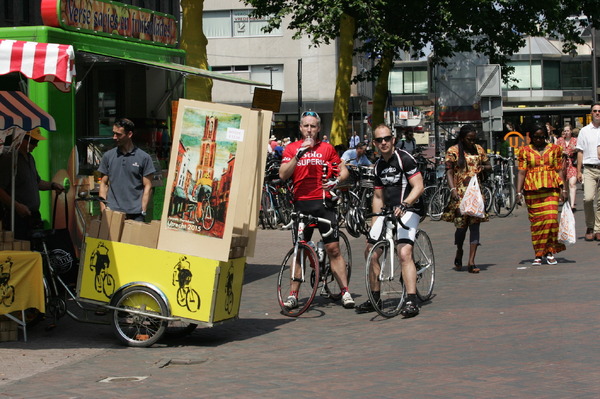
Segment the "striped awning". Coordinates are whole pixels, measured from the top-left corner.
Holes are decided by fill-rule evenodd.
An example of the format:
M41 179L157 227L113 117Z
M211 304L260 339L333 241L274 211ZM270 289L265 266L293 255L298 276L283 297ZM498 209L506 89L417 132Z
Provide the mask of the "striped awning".
M18 127L25 131L29 131L37 127L41 127L49 131L56 131L56 123L53 117L43 110L26 96L23 92L4 91L0 91L0 130L5 130L14 127Z
M13 72L19 72L29 78L39 82L47 81L52 83L60 90L64 92L69 92L75 73L75 68L74 63L75 55L73 47L69 45L20 41L5 39L0 41L0 75L7 74Z

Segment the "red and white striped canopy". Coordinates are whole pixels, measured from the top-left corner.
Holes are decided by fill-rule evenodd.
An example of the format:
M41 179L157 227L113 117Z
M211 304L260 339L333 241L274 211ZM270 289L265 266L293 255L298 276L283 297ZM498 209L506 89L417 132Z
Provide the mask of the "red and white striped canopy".
M7 74L13 72L20 72L27 77L39 82L47 81L52 83L60 90L64 92L69 92L75 73L75 69L74 60L75 56L73 47L68 45L49 43L28 42L5 39L0 41L0 75Z

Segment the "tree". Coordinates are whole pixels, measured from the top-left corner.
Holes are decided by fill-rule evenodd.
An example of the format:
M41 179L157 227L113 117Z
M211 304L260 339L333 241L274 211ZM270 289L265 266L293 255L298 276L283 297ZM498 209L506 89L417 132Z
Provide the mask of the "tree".
M187 65L203 69L208 69L208 63L206 47L208 42L203 32L202 20L204 0L181 0L181 5L183 13L182 20L181 48L187 51ZM186 97L192 99L203 101L212 101L212 79L194 76L187 78L186 87Z
M490 62L505 65L511 55L524 46L527 35L559 38L564 42L563 51L568 54L578 43L582 43L581 30L588 26L597 26L600 13L597 0L358 0L245 0L246 4L250 4L256 8L255 15L270 16L269 29L280 27L285 16L291 18L287 28L295 31L295 38L308 35L314 45L328 44L339 37L342 43L346 42L348 33L342 23L343 15L354 19L355 30L353 36L355 43L354 52L371 58L375 61L372 69L355 77L355 80L374 80L380 77L374 99L374 121L383 120L383 112L387 98L387 76L395 57L403 51L424 57L426 49L432 50L430 59L433 64L444 64L444 60L459 52L477 52L489 58ZM351 84L342 77L338 82L334 120L341 120L348 107L336 104L346 92L341 86ZM343 56L350 59L339 60L340 65L351 63L351 56L344 52ZM508 79L511 68L503 68L504 78ZM342 134L336 126L336 132L332 131L332 136Z

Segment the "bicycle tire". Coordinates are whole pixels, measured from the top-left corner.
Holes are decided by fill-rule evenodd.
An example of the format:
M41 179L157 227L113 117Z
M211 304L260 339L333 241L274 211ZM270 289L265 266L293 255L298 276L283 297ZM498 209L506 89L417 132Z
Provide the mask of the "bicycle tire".
M272 229L276 227L273 224L273 220L271 214L270 216L271 203L269 194L265 191L263 189L261 200L261 208L263 219L264 224L267 229Z
M429 216L431 220L436 221L440 221L444 211L450 200L451 192L449 188L444 186L445 187L439 187L432 197L428 208L429 212Z
M421 301L426 301L430 299L433 292L435 281L435 258L432 244L430 239L426 232L422 230L418 230L415 239L413 250L413 259L417 272L417 295Z
M109 298L114 294L115 288L115 282L114 277L110 274L106 273L108 274L105 274L103 279L102 288L104 295L108 298Z
M296 263L295 273L298 279L302 279L302 271L304 278L298 289L298 307L293 309L286 308L283 303L287 298L291 290L291 272L294 259L294 247L289 250L285 257L278 275L277 286L277 296L282 314L291 317L297 317L304 313L310 306L314 298L318 288L318 283L311 284L311 274L313 274L315 281L319 281L319 265L316 253L311 247L304 243L298 243L298 257L301 261Z
M365 272L366 270L366 289L370 300L378 314L384 317L389 318L398 315L405 301L405 288L401 273L401 263L395 247L391 249L388 241L378 241L371 249L367 258ZM373 290L377 291L377 286L372 286L371 275L373 272L373 281L379 281L379 286L380 298L378 302L373 295ZM377 268L382 261L384 265L383 267L384 273L380 278ZM393 275L392 279L389 272L391 269L390 264L392 258L394 260ZM373 260L378 254L379 262ZM371 268L372 263L378 266Z
M204 209L203 211L202 220L202 228L207 231L211 229L214 225L215 224L214 211L211 205L207 205Z
M341 290L337 282L329 265L326 265L325 270L326 271L325 276L321 276L321 280L324 281L324 288L330 299L334 301L339 301L342 296ZM339 234L339 240L340 252L345 261L347 277L347 282L349 286L352 269L352 258L350 242L345 234L340 231ZM329 262L329 256L325 253L325 263Z
M484 208L486 213L489 213L493 206L494 199L493 198L493 190L486 184L482 185L480 185L481 190L484 201Z
M498 217L504 218L510 215L513 211L516 205L516 197L515 190L514 186L508 184L504 182L496 187L496 191L494 194L494 211Z
M121 342L129 346L136 347L147 347L152 345L158 341L164 333L168 324L166 320L158 318L154 318L151 314L167 317L169 313L167 306L159 294L150 288L139 286L134 286L125 289L117 294L113 302L113 306L120 309L114 310L111 320L111 325L114 333ZM141 315L134 312L143 312L148 315Z
M423 202L423 210L424 210L423 214L420 219L420 223L421 222L429 215L429 204L437 188L437 186L435 185L426 186L422 194L419 199L419 200Z

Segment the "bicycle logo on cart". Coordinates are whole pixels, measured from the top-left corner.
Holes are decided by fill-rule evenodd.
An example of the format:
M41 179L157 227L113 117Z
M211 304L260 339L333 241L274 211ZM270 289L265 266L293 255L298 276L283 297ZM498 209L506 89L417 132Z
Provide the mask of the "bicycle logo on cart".
M9 281L11 276L11 272L13 264L11 257L7 257L3 263L0 263L0 295L1 303L7 307L10 307L14 301L15 293L15 289L13 285L9 285Z
M192 273L190 269L190 264L186 256L182 256L177 263L174 268L172 283L174 287L178 282L177 297L178 306L185 307L191 312L196 312L200 307L200 303L201 303L199 295L196 290L195 290L189 286L192 279Z
M90 270L95 270L95 288L98 293L102 293L110 298L114 292L115 288L115 281L112 275L106 271L110 264L110 259L108 254L109 250L103 242L99 242L97 248L92 253L90 257Z
M232 314L234 298L233 287L233 280L234 276L233 269L233 264L231 264L227 275L225 289L226 293L225 306L225 310L228 314Z

